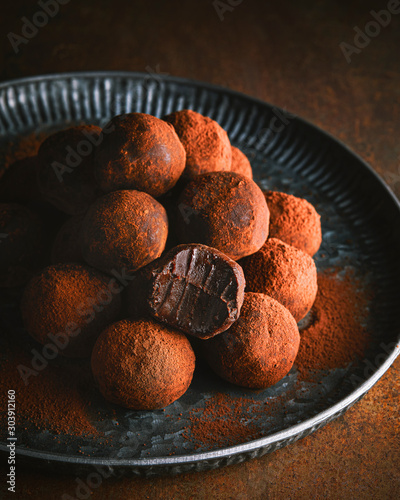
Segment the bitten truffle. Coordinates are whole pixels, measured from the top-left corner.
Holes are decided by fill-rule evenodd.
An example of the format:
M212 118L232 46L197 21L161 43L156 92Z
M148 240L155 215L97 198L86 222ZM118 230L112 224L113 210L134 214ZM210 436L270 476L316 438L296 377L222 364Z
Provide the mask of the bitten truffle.
M185 151L174 129L170 124L151 115L140 113L130 113L114 117L105 127L108 132L104 135L104 139L96 150L95 157L95 174L101 188L107 192L124 189L133 189L143 191L157 198L169 190L176 184L184 169L186 157Z
M146 267L132 282L129 286L127 295L128 307L135 318L139 315L141 306L143 312L147 312L160 321L194 336L204 339L209 338L227 329L239 316L244 294L245 281L242 269L237 263L216 249L201 245L192 244L178 246L169 251L165 256Z
M243 268L246 280L246 291L261 293L271 296L287 308L297 321L301 320L311 308L316 297L317 289L317 271L313 259L306 253L275 238L269 238L258 252L239 261Z
M43 223L38 215L26 207L13 203L0 203L0 287L18 287L24 285L30 278L34 270L42 264L43 257L42 255L47 241L47 237Z
M45 199L60 210L70 215L83 214L94 200L101 193L94 179L93 166L93 154L101 140L101 128L90 125L85 125L71 128L57 132L48 137L40 146L38 154L38 168L37 172L39 187Z
M39 342L47 347L47 352L51 352L54 357L58 354L69 357L88 357L98 336L102 330L116 319L120 310L120 296L115 290L115 284L107 277L95 270L84 265L76 264L57 264L46 268L29 282L22 297L21 310L25 327L29 334Z
M201 351L212 368L219 376L232 383L254 389L263 389L275 384L287 374L292 367L298 351L300 342L299 331L295 320L288 310L278 302L267 295L256 293L246 293L240 317L226 332L200 344Z
M272 191L268 191L264 193L270 212L270 224L269 233L270 237L277 238L307 253L312 256L317 252L321 244L322 238L320 216L312 205L307 200L284 193Z
M170 114L164 117L165 120L173 125L186 151L186 166L183 176L192 179L196 176L207 172L222 171L230 171L231 167L232 155L230 142L226 131L215 121L192 110L182 110Z
M84 216L82 215L78 215L70 218L61 226L53 242L51 252L51 260L53 264L59 263L76 262L82 262L83 260L79 236Z
M109 193L99 198L89 209L84 218L80 234L82 255L87 263L109 274L112 270L133 272L149 263L160 256L164 249L168 232L168 221L166 212L162 205L149 195L143 192L132 190L123 190Z
M176 231L179 241L183 243L200 243L216 248L235 260L252 254L258 251L264 243L268 235L269 219L269 211L264 195L256 183L249 178L233 172L214 172L198 176L186 186L179 198L176 213Z
M253 180L253 174L251 165L246 155L239 149L233 146L232 147L232 158L231 171L246 176Z
M108 327L99 337L93 350L91 361L93 375L103 396L110 402L135 410L151 410L164 408L175 401L185 393L191 382L195 366L195 356L190 344L184 334L159 324L152 320L122 320Z

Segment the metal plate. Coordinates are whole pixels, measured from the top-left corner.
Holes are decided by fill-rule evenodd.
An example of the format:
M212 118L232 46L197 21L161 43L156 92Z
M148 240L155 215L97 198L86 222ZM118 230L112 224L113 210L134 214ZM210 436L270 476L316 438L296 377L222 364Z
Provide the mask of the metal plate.
M251 161L256 181L264 188L286 191L310 200L322 216L323 244L315 258L319 271L331 266L354 268L364 276L364 284L375 289L374 297L368 305L368 327L373 333L373 342L364 361L321 374L321 384L298 383L296 367L278 385L263 391L242 390L222 381L201 363L197 367L192 385L184 396L164 411L134 412L106 404L94 388L89 394L94 411L90 423L107 434L109 443L97 438L55 435L48 431L38 431L27 422L27 429L18 438L18 459L39 467L48 467L83 474L100 465L116 475L150 475L205 470L239 462L277 450L313 432L342 414L368 391L386 371L399 353L400 321L398 311L400 300L400 205L388 188L366 163L337 140L303 120L265 103L232 91L206 84L171 77L152 79L140 73L95 72L44 76L0 83L0 148L16 137L35 131L49 131L82 122L104 125L112 115L139 110L160 117L175 110L190 108L216 119L228 132L232 142L246 153ZM221 440L200 444L187 438L191 424L190 417L197 409L201 415L209 400L218 393L228 394L233 411L236 402L246 400L237 416L253 430L247 437L225 443ZM2 303L3 320L14 326L29 345L30 340L20 328L17 310L12 304ZM263 403L275 401L290 390L293 396L274 406L274 412L266 412ZM4 441L0 450L6 452Z

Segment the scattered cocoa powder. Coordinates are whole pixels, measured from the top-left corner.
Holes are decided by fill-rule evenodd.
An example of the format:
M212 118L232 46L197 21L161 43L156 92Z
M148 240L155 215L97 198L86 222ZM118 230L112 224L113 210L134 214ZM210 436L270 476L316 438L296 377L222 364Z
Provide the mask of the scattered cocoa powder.
M339 269L332 269L318 275L318 291L316 300L311 310L311 324L300 331L301 337L299 352L295 361L301 380L312 380L316 371L333 369L343 367L363 356L370 340L370 334L363 324L366 317L366 308L368 300L368 292L361 291L361 281L351 273L339 276Z
M17 430L30 429L32 425L41 430L49 430L56 434L93 435L101 435L91 424L89 420L89 412L91 404L88 393L92 384L90 371L83 366L72 365L64 366L49 365L35 375L31 375L27 380L28 384L25 384L17 368L20 365L31 368L31 355L26 352L18 345L13 346L9 345L2 351L0 369L0 412L1 422L5 421L7 406L6 399L8 390L15 390L17 410ZM1 431L7 428L2 426Z
M236 445L250 440L262 437L254 419L260 418L260 408L266 405L264 402L256 402L251 398L233 397L223 393L218 393L206 401L204 409L196 409L191 411L189 415L190 427L183 432L183 437L194 444L195 449L205 445L222 446ZM252 420L247 419L250 414Z

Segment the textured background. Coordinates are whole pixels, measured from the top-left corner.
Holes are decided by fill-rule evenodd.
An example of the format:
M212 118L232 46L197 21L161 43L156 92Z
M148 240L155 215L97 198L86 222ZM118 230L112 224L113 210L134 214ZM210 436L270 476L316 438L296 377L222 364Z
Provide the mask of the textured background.
M148 72L150 78L156 78L158 74L168 74L216 83L270 102L306 118L339 138L370 163L400 198L400 14L393 15L388 25L347 62L340 47L341 41L354 45L355 25L362 30L373 17L369 11L387 9L388 1L311 2L275 2L244 0L219 1L220 8L227 7L222 21L212 0L154 2L144 1L67 0L55 17L15 53L8 39L8 33L21 34L22 17L32 18L40 8L36 1L8 1L2 8L0 27L3 44L0 49L0 80L52 72L86 70L128 70ZM400 427L399 416L400 358L386 375L361 402L344 416L307 438L264 458L217 471L169 478L103 481L90 498L99 499L181 499L356 498L394 498L400 495ZM87 498L84 491L78 492L76 477L51 477L17 468L17 498L58 499L68 494L73 498ZM5 469L1 470L0 498L5 497Z

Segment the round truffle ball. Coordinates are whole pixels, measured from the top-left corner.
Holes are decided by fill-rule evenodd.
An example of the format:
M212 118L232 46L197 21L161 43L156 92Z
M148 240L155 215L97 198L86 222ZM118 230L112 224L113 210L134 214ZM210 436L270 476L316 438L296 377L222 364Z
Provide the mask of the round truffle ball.
M91 125L84 125L63 130L51 135L41 144L38 154L38 184L44 198L60 210L70 215L83 214L100 193L93 174L93 154L101 140L101 128Z
M44 345L50 360L58 354L69 357L89 357L94 344L101 331L116 319L119 313L121 300L114 283L107 277L95 270L84 265L74 263L53 265L44 269L29 282L22 297L21 308L25 328L31 336Z
M253 180L253 174L251 165L246 155L239 149L233 146L232 147L232 158L231 171L246 176Z
M312 256L317 252L321 244L322 238L320 217L313 206L306 200L295 196L284 193L272 191L264 192L270 212L270 226L269 233L270 237L277 238L307 253Z
M198 176L187 185L179 198L176 213L176 233L181 243L201 243L219 250L234 260L250 255L258 251L268 237L269 217L269 211L263 193L256 183L249 178L233 172L212 172Z
M36 268L42 264L42 255L47 241L47 237L43 223L37 214L26 207L13 203L0 203L0 287L18 287L24 285L29 279Z
M173 125L186 151L186 164L184 176L192 179L196 176L204 173L218 171L230 171L232 156L230 141L226 132L217 122L192 110L182 110L169 114L163 119Z
M195 355L188 340L183 333L174 330L150 320L122 320L108 327L99 337L93 350L91 361L93 375L103 396L109 401L134 410L151 410L164 408L175 401L185 393L191 382L195 366Z
M201 351L212 368L219 376L232 383L254 389L263 389L275 384L287 374L292 367L298 351L300 342L299 331L295 320L289 311L274 299L266 295L258 293L246 293L240 317L226 332L201 343Z
M311 308L315 300L317 291L317 271L313 259L306 253L275 238L269 238L258 252L240 261L245 275L246 283L246 291L251 292L263 293L275 299L287 308L297 321L301 320Z
M81 248L83 257L87 263L109 274L112 270L133 272L149 263L160 256L164 249L168 233L168 221L166 212L162 205L148 194L143 192L132 190L123 190L109 193L97 199L89 209L84 218L81 230Z
M83 260L79 236L84 216L82 215L78 215L70 218L61 226L53 242L51 253L51 260L53 264L59 263L76 262L81 262Z
M95 174L101 188L107 192L124 189L133 189L143 191L157 198L169 190L176 184L184 169L186 156L185 151L173 127L168 123L153 116L142 113L130 113L114 117L105 127L104 139L96 150L95 157Z

